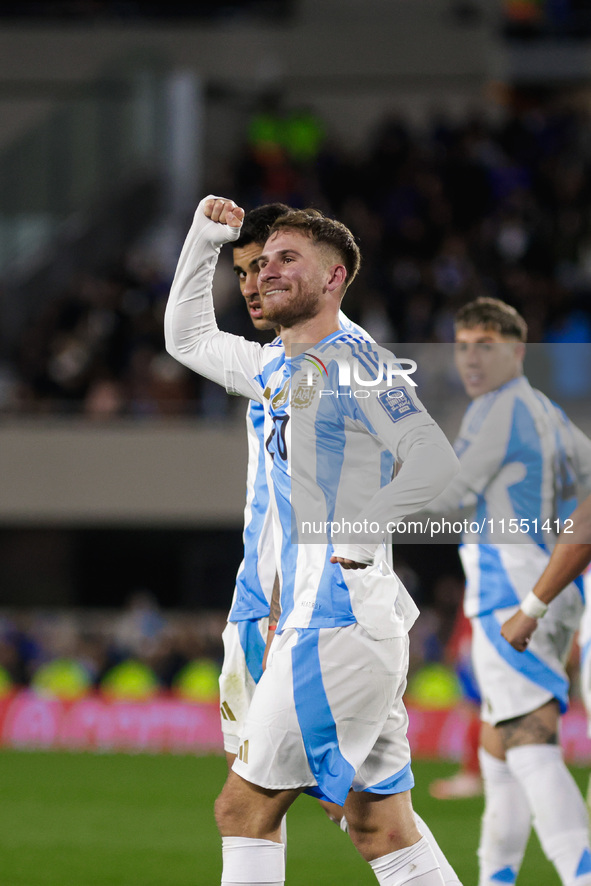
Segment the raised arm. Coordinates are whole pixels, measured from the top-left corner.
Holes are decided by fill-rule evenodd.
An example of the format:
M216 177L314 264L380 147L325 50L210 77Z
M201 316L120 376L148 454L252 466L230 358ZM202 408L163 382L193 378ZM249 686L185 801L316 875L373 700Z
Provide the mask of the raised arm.
M219 330L215 316L212 293L213 278L220 250L223 244L235 240L239 236L244 211L231 200L210 196L200 202L180 255L165 313L164 326L166 350L177 360L194 371L224 386L229 392L260 400L262 395L260 388L253 380L261 368L261 345Z
M549 605L562 591L566 587L581 574L591 561L591 495L571 514L572 525L560 534L547 566L532 590L522 603L519 609L501 628L501 633L512 646L519 651L525 651L532 635L537 627L538 619L544 615Z

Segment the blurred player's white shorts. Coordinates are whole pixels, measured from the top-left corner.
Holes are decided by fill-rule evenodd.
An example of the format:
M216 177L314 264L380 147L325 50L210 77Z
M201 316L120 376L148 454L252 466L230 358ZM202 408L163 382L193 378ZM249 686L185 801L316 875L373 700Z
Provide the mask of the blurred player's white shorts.
M493 725L532 712L554 698L558 700L562 714L566 711L568 704L569 681L565 669L575 632L557 620L549 612L540 620L526 651L518 652L501 636L501 625L516 612L518 607L514 606L497 610L489 614L472 618L472 655L474 669L482 697L481 720Z
M343 805L350 789L385 794L397 793L410 789L414 783L410 765L410 751L407 739L408 717L402 699L405 688L408 665L408 636L381 640L373 640L358 623L344 627L320 629L288 629L274 639L266 670L255 689L233 770L246 780L268 789L308 788L307 792Z
M262 674L262 665L268 627L268 617L257 619L236 622L228 622L222 636L224 648L224 659L219 680L221 725L225 751L234 754L238 753L239 739L256 685Z

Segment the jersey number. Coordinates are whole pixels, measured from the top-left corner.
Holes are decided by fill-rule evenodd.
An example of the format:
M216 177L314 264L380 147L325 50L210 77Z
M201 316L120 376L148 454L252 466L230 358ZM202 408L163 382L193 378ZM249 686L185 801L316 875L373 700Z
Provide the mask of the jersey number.
M285 461L287 457L286 429L289 418L288 414L281 416L273 416L273 427L266 441L266 448L273 460L275 456L275 452L270 449L273 438L277 437L275 448L277 453L281 459Z

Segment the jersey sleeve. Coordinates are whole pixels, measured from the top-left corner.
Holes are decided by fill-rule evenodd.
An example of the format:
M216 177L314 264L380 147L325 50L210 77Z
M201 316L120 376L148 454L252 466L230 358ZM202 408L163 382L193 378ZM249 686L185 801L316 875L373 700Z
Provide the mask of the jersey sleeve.
M381 402L378 396L369 417L374 427L376 436L380 443L394 455L400 467L391 482L380 489L364 509L358 519L379 522L382 527L388 522L398 520L426 506L448 486L459 470L459 464L452 447L441 430L423 408L418 414L397 419L395 410L393 418L390 408L384 410L384 416L374 406Z
M360 523L378 523L382 534L387 531L387 526L422 508L443 491L459 470L458 460L445 435L427 412L411 386L402 384L383 391L370 398L356 401L351 418L362 412L361 420L383 448L391 452L400 466L394 478L377 492L354 519ZM336 544L335 555L369 563L375 551L375 546Z
M577 481L580 488L584 495L589 495L591 492L591 440L576 425L569 423L574 445L574 465Z
M212 292L213 277L222 245L239 237L240 229L213 222L204 215L204 204L208 197L199 204L179 258L166 308L164 322L165 342L168 353L187 367L225 387L229 393L242 395L262 402L262 386L258 378L263 366L263 347L257 343L220 331L216 322Z
M498 398L493 395L489 400L472 406L467 412L454 447L459 460L460 472L441 494L431 502L428 508L430 512L446 513L472 506L476 500L476 496L482 493L496 475L503 464L507 448L507 439L509 431L513 401L507 398Z

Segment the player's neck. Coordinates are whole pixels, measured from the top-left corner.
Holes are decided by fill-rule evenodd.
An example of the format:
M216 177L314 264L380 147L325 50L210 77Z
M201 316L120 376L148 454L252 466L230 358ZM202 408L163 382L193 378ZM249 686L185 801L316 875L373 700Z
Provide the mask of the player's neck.
M289 327L281 327L280 334L287 357L294 356L301 351L301 344L310 345L315 344L321 341L329 335L339 330L338 313L336 316L332 313L323 313Z

